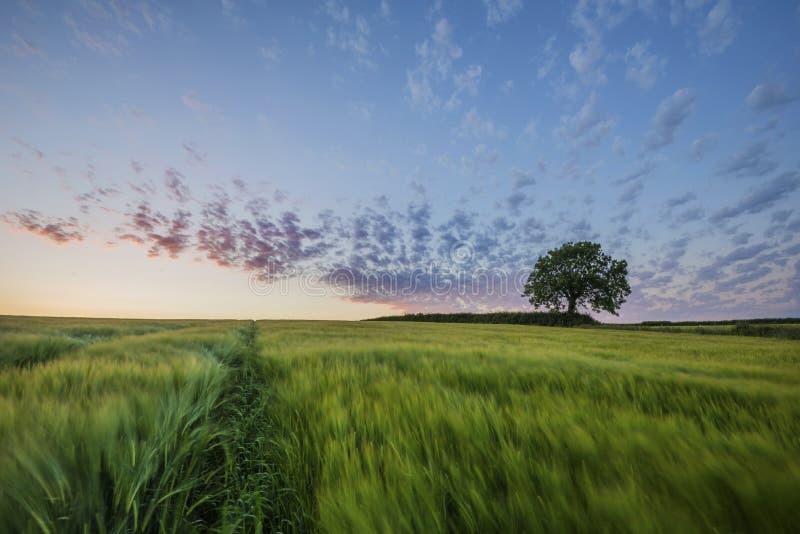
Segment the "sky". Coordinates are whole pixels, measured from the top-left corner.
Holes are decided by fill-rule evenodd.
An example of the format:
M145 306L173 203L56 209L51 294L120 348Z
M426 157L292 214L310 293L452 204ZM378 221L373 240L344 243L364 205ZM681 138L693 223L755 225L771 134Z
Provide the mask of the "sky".
M799 1L691 0L581 0L563 3L522 0L344 1L211 0L192 2L7 0L0 9L0 314L139 317L352 319L424 311L480 311L530 309L521 288L537 257L567 241L590 240L628 264L631 292L618 317L600 316L604 320L636 321L800 316L800 5Z

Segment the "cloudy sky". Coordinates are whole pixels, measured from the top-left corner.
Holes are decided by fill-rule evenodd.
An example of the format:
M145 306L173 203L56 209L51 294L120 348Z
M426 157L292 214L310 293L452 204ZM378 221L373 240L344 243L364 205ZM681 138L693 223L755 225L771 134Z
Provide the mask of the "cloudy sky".
M358 318L397 312L525 308L518 286L540 254L568 240L592 240L629 263L632 292L621 320L800 316L800 3L796 0L582 0L567 3L520 0L278 2L274 0L212 0L193 2L7 0L0 9L0 313L172 317L263 317Z

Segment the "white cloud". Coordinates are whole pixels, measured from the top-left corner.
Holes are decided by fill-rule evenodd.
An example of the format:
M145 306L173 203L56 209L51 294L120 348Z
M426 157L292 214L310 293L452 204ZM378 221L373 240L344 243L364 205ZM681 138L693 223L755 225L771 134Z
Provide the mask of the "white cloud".
M453 76L453 81L455 89L445 106L446 109L454 109L461 104L460 94L465 93L472 96L476 96L478 92L478 87L481 80L483 70L480 65L471 65L462 73L458 73Z
M514 167L511 169L511 173L514 179L512 185L514 189L521 189L527 187L532 186L536 184L536 180L533 171L528 171Z
M736 36L740 22L733 11L730 0L670 0L670 22L674 26L687 22L695 28L700 52L704 55L711 55L720 54L732 44ZM711 5L707 12L706 7Z
M606 58L606 51L603 42L604 32L616 28L633 13L639 11L650 17L655 16L656 11L654 3L650 0L579 0L572 13L571 20L572 24L580 30L583 36L582 41L576 44L569 56L570 64L585 84L604 84L607 80L603 68Z
M182 95L181 100L186 107L195 112L202 115L207 114L211 111L211 107L205 102L200 99L194 91L188 91Z
M246 19L240 15L237 3L235 0L221 0L222 12L224 17L229 20L234 28L237 29L241 27L246 23Z
M381 0L379 13L381 17L387 19L391 17L391 7L390 3L386 0Z
M498 151L484 144L480 144L475 146L472 157L463 156L461 159L462 171L469 172L480 175L482 171L491 167L499 160L500 156Z
M434 92L428 77L417 71L407 71L407 87L413 106L429 111L440 106L440 99Z
M508 21L515 16L522 10L523 6L522 0L482 0L487 10L487 26L492 27Z
M784 84L778 83L766 83L755 86L749 95L745 99L746 104L751 108L757 110L765 110L782 106L795 100L799 97L788 93Z
M128 42L124 35L120 33L108 32L104 34L97 34L81 28L75 20L68 14L65 18L66 25L71 29L74 40L88 49L106 56L110 56L118 57L127 53L128 47Z
M603 84L607 81L606 75L602 70L601 66L605 56L605 48L599 38L590 38L580 43L576 44L569 56L569 60L572 67L584 82Z
M702 25L698 31L698 37L700 41L700 49L703 54L708 55L720 54L734 42L739 22L731 9L731 4L730 0L719 0L712 9L708 12Z
M762 176L771 172L779 167L779 163L772 158L768 145L765 141L748 142L749 143L731 155L722 163L718 169L718 173L722 175L728 175L740 177L755 177Z
M659 76L663 73L667 60L665 59L659 59L657 55L650 53L648 49L650 45L650 41L639 41L632 47L628 49L625 55L625 62L627 66L626 73L626 78L637 83L644 89L652 88Z
M563 141L569 141L591 146L600 143L616 124L615 119L606 113L597 110L597 101L596 96L593 92L578 112L573 115L564 115L560 117L559 123L554 130L555 136Z
M365 120L370 120L372 117L374 105L368 103L360 102L353 102L350 106L352 112L357 116Z
M454 76L454 84L458 92L465 91L473 96L477 94L478 87L482 74L482 67L479 65L470 65L465 72Z
M547 41L538 59L537 78L540 80L548 76L554 67L556 62L558 53L555 47L556 36L552 35Z
M366 18L358 14L353 15L345 5L333 0L328 0L324 5L324 11L331 19L332 25L327 28L327 42L328 46L339 49L344 52L351 54L359 65L371 68L377 67L374 58L374 46L370 40L371 28Z
M271 62L275 63L279 63L283 54L283 50L280 48L275 40L273 40L272 44L268 46L263 46L258 49L260 55L265 59Z
M375 61L371 59L373 47L369 39L370 33L370 27L366 19L360 15L355 15L352 26L346 23L343 27L335 28L328 28L327 34L328 40L328 45L352 54L359 64L372 68L376 66Z
M694 108L695 96L693 89L683 88L678 90L670 96L661 101L654 116L652 127L645 141L646 148L650 150L656 150L672 143L676 129L689 117Z
M327 0L324 5L324 10L331 18L340 23L347 23L350 19L350 13L348 7L340 3L336 0Z
M702 160L705 156L705 155L716 147L718 140L717 136L714 134L707 134L694 140L691 147L691 156L693 160L698 161Z
M436 93L434 86L442 83L450 77L453 61L461 57L464 51L453 41L453 30L447 19L443 18L436 23L431 37L416 45L415 49L419 62L415 68L407 71L407 89L410 95L413 106L429 111L441 107L441 99Z
M562 72L558 78L551 80L550 85L553 97L557 99L571 102L576 101L579 95L581 88L577 82L572 81L568 81L566 73Z
M453 32L452 27L446 18L439 20L436 24L430 41L426 40L422 44L416 47L417 54L429 67L437 72L442 77L449 75L453 60L462 57L463 51L458 45L453 42L452 36Z
M195 91L190 90L183 93L181 97L181 101L186 108L193 112L196 118L205 123L219 123L225 120L225 116L221 112L221 111L199 97Z
M478 139L487 138L504 138L506 134L504 129L496 126L492 120L487 118L481 118L476 109L472 108L463 116L460 124L456 131L458 137L470 137Z

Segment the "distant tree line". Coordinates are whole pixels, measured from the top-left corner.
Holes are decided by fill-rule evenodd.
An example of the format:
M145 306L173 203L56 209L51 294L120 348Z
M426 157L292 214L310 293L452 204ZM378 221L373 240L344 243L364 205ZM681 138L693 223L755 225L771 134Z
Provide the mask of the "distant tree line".
M637 324L643 326L718 326L729 325L752 324L800 324L800 318L755 318L757 319L737 320L699 321L680 321L676 322L668 321L645 321Z
M747 320L695 321L672 322L668 321L647 321L639 323L602 323L586 314L576 314L553 312L494 312L492 313L421 313L373 318L366 321L400 321L423 322L487 324L508 324L542 326L575 327L589 327L624 330L721 335L731 335L793 339L800 339L800 325L800 318L788 318L776 319L768 318Z
M572 326L595 325L600 323L587 314L569 314L554 312L494 312L492 313L422 313L380 317L367 320L380 321L403 321L426 322L459 323L492 324L510 324L548 326L561 326L565 327Z
M660 321L649 321L633 324L601 324L596 326L609 329L645 331L675 333L683 333L717 335L731 335L757 337L765 337L783 339L800 339L800 318L790 318L770 319L753 319L745 321L737 320L707 321L684 321L680 322Z

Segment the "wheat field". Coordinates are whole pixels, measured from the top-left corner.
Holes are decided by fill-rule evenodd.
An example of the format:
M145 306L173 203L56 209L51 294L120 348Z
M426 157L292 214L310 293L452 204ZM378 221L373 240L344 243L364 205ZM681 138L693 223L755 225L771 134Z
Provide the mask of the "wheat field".
M697 334L502 325L295 321L141 321L0 317L0 531L15 532L539 532L792 532L800 520L800 346L797 341Z

